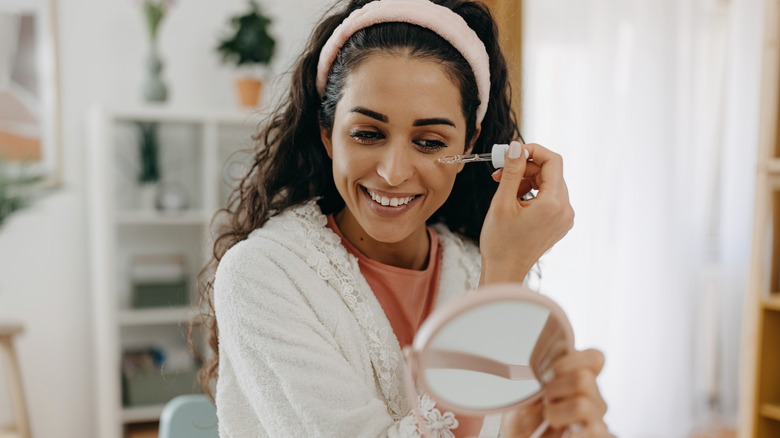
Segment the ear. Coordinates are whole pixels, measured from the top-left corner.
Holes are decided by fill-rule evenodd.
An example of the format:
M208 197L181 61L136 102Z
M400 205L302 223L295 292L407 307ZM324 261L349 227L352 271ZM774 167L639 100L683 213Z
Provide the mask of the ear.
M320 133L322 142L330 159L334 158L333 157L332 152L332 142L331 135L332 137L332 132L325 128L320 125Z
M472 153L472 152L474 145L479 137L481 132L481 124L477 123L474 135L464 154L468 154Z

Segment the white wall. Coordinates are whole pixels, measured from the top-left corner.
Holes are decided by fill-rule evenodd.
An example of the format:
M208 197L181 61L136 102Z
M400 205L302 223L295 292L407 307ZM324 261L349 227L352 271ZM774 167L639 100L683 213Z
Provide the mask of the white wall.
M147 47L146 30L136 1L58 0L58 10L62 138L64 157L64 188L31 208L12 217L0 231L0 319L15 319L24 323L28 331L19 339L17 346L23 369L23 383L27 393L33 432L36 437L94 437L91 332L91 311L87 244L89 236L84 178L85 113L92 104L126 105L139 103L144 59ZM160 48L166 63L164 76L169 84L169 104L177 106L229 107L234 105L231 70L221 65L214 49L229 16L246 8L246 0L180 0L160 27ZM311 26L330 2L319 0L261 0L268 13L275 18L274 29L278 39L279 56L273 70L284 71L309 34ZM0 424L10 422L10 403L5 379L0 379Z

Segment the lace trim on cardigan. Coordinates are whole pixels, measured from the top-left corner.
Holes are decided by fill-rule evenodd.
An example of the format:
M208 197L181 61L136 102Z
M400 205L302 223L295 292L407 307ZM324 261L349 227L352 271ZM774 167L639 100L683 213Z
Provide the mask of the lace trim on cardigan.
M445 412L443 415L440 410L435 407L435 403L426 393L418 397L421 416L427 422L427 436L435 438L454 438L454 434L452 430L457 428L459 423L455 416L452 412ZM399 431L402 436L417 437L421 437L423 433L419 425L417 417L412 412L399 422Z
M398 377L399 355L388 348L390 338L393 334L391 328L379 329L368 306L367 299L355 283L352 274L357 268L352 257L343 249L339 237L327 228L327 219L320 211L314 200L288 211L295 219L284 221L284 229L303 235L306 248L313 250L308 254L307 263L315 268L319 276L331 284L340 294L356 318L367 338L371 363L379 380L379 384L389 408L389 412L395 421L400 421L399 428L405 436L421 436L421 431L416 416L410 410L408 401L399 390L402 383ZM429 435L436 438L455 438L451 430L458 427L458 421L452 412L442 412L435 407L435 402L426 394L421 394L418 400L422 416L426 421ZM462 254L474 255L479 252L475 247L469 248L445 227L437 226L436 229L442 239L459 248ZM480 267L472 261L472 257L460 257L460 262L467 274L467 281L472 287L476 287L480 273Z
M392 331L388 326L382 329L378 328L365 296L354 282L352 273L357 269L350 259L349 255L343 248L337 235L326 228L327 220L312 200L303 205L290 210L294 220L284 221L284 227L303 236L306 248L312 250L308 255L307 262L316 269L319 276L331 284L340 294L356 318L364 333L367 337L370 359L389 408L389 412L395 421L404 418L409 410L408 402L399 390L402 384L398 376L398 366L401 359L398 354L389 350L389 341L393 335Z

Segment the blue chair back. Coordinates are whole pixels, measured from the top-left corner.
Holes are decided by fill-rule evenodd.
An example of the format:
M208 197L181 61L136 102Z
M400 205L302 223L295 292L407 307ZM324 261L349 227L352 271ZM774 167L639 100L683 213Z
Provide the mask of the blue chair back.
M161 414L159 432L159 438L218 438L216 407L206 395L197 394L177 396L166 404Z

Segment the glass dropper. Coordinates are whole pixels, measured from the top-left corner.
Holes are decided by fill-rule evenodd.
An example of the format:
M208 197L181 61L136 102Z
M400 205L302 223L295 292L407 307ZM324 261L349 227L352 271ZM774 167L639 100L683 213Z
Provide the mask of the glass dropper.
M438 158L438 162L447 164L454 163L464 163L477 162L492 161L492 153L485 153L481 154L471 154L459 155L447 156Z
M505 156L509 148L509 144L494 144L491 153L454 155L442 157L438 158L438 162L447 164L458 163L487 162L491 162L494 168L500 168L504 167Z

